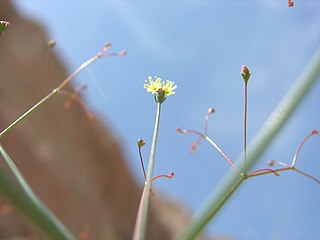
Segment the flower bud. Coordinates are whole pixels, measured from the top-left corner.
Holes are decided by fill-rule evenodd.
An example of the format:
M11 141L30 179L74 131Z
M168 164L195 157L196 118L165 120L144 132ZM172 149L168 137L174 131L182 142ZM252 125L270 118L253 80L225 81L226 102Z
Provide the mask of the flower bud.
M245 83L247 83L251 75L251 73L248 68L244 65L241 67L241 74Z
M139 138L137 141L138 148L139 147L141 147L145 145L145 141L143 139Z
M6 21L0 21L0 36L2 32L3 33L6 29L10 27L10 23Z
M53 49L55 47L56 43L56 41L54 40L50 40L49 42L48 40L48 45L49 49Z
M111 49L112 46L111 43L107 42L106 44L105 42L104 49L106 51L108 50Z
M166 94L164 90L162 89L164 88L159 88L155 93L155 101L158 103L162 104L166 99Z
M294 6L294 2L292 0L288 0L288 7L293 7Z
M273 160L269 160L267 164L271 167L273 167L275 165L275 161Z
M208 109L208 115L209 115L215 112L215 109L212 107Z

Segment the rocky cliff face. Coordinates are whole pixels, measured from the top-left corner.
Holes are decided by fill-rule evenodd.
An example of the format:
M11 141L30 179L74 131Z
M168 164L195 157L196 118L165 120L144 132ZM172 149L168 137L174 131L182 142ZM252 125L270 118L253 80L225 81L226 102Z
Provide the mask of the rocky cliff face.
M122 155L119 140L110 133L106 124L99 120L89 121L85 112L81 106L77 104L68 109L63 108L67 96L57 95L0 140L18 166L34 190L63 223L76 234L84 230L89 230L90 239L131 239L133 229L142 186L138 186L131 177ZM11 27L0 37L0 127L1 131L33 105L52 90L52 82L49 77L46 59L47 55L47 39L45 34L38 24L23 18L16 12L10 1L4 0L0 4L0 20L11 21ZM45 239L27 220L13 209L7 207L3 198L0 205L0 239L10 239L14 237L20 237L24 238L31 235L36 239ZM173 231L172 227L167 226L165 217L158 218L158 214L163 214L167 208L163 207L163 213L157 209L151 208L147 239L170 239ZM67 71L59 59L53 55L51 60L55 79L62 81L67 75ZM2 157L0 167L5 168ZM177 217L176 224L181 225L181 221ZM173 218L173 210L168 210Z

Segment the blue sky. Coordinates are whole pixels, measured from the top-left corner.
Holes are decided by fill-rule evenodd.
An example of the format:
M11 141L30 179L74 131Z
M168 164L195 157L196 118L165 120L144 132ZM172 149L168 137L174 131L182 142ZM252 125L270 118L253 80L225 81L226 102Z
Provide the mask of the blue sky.
M209 107L215 107L217 112L209 122L209 134L232 159L236 159L242 151L243 126L243 82L240 75L240 68L244 63L250 68L252 75L249 84L248 140L250 141L282 97L294 82L316 50L320 47L320 1L296 1L294 8L287 8L287 0L227 1L118 1L39 1L15 0L16 5L24 15L40 21L47 30L48 38L54 38L58 43L56 50L63 59L70 72L98 51L105 42L112 42L114 51L126 50L129 56L101 60L88 68L75 81L88 83L89 87L84 96L91 109L111 127L121 143L133 175L143 185L143 177L138 159L136 141L140 136L148 143L143 152L147 161L154 123L155 105L151 95L146 93L142 87L149 74L174 81L178 86L176 94L164 103L156 159L155 174L175 172L175 178L171 180L160 180L155 183L158 194L166 195L181 200L191 212L195 212L210 194L230 167L208 144L202 143L194 155L189 155L189 148L196 136L175 133L176 127L202 130L204 117ZM225 235L238 239L320 239L320 189L317 184L293 172L287 172L277 178L266 176L246 182L210 224L207 230L212 235ZM254 168L265 167L268 160L275 159L289 162L302 138L313 128L320 129L320 85L319 81L278 135L276 139ZM298 164L304 170L320 178L320 165L319 136L311 139L301 152Z

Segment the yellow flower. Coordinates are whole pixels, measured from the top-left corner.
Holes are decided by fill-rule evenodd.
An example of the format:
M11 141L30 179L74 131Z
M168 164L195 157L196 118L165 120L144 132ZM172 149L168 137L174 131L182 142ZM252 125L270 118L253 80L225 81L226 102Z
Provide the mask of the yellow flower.
M163 83L165 82L162 83L163 87L163 89L166 95L169 96L175 94L174 90L177 88L177 85L174 85L174 82L167 80L166 79L166 84Z
M147 92L152 92L150 93L154 94L160 90L160 91L164 91L167 96L169 96L175 94L174 90L177 88L177 85L174 85L174 82L168 80L164 81L161 81L161 78L156 76L155 77L155 82L151 76L148 77L149 82L148 84L146 83L144 84L144 88L145 88ZM148 80L144 81L147 82L147 81Z
M148 91L146 92L152 92L150 93L155 94L159 89L160 88L162 87L161 78L157 77L154 78L156 79L154 82L151 76L149 76L148 79L149 80L149 84L144 84L144 88ZM147 82L147 80L144 81Z
M167 95L168 96L175 94L174 90L178 87L175 84L174 86L174 82L168 80L164 81L161 81L161 78L155 76L155 82L151 76L148 77L149 82L148 84L146 83L144 84L144 88L145 88L147 92L149 92L153 94L155 94L155 101L161 103L165 101ZM147 81L148 80L144 81L147 82Z

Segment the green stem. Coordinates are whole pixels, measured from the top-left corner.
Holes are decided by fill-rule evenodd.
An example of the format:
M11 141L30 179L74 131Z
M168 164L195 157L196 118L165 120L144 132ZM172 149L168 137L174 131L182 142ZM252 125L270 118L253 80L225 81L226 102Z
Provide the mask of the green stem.
M38 109L41 105L48 101L51 97L58 93L59 92L55 89L45 97L42 99L27 111L12 123L5 129L0 133L0 138L1 138L7 133L10 131L19 123L33 112Z
M23 213L37 226L52 239L70 240L77 239L53 214L39 199L32 190L24 178L22 174L13 161L2 145L0 143L0 152L14 176L20 185L21 189L17 188L17 186L8 180L9 178L2 172L0 172L0 185L2 192L12 204L16 207Z
M302 101L312 87L314 85L320 74L320 49L318 49L310 62L298 79L278 105L250 144L247 153L247 165L248 169L252 167L269 145L289 117ZM194 218L178 235L176 239L182 240L195 239L198 234L203 230L210 221L223 206L224 204L232 195L241 184L243 182L243 178L239 177L238 173L232 170L227 173L218 186L218 188L214 191ZM244 163L243 155L236 161L242 170Z
M133 239L136 240L143 240L145 239L147 220L148 210L150 198L150 192L153 173L156 148L158 132L159 127L160 115L161 107L161 103L157 103L157 110L154 130L151 148L149 160L146 180L138 211L137 216L134 233Z
M39 107L50 99L55 95L68 83L78 74L85 68L92 63L98 59L102 57L102 53L99 52L99 53L85 62L79 67L68 77L55 89L53 89L51 93L50 93L42 99L27 111L23 114L16 120L0 133L0 138L1 138L10 131L19 123L33 112L39 108Z
M1 183L0 185L1 193L5 195L12 204L29 218L52 239L71 240L76 239L72 234L54 215L39 199L33 192L21 173L10 157L1 144L0 145L0 152L9 168L19 184L19 187L11 183L8 177L4 173L0 172L0 179ZM85 62L79 67L56 88L54 89L47 95L23 114L0 133L0 139L9 132L23 120L36 110L55 95L78 74L85 68L92 63L103 56L103 53L109 49L105 47L103 50Z

